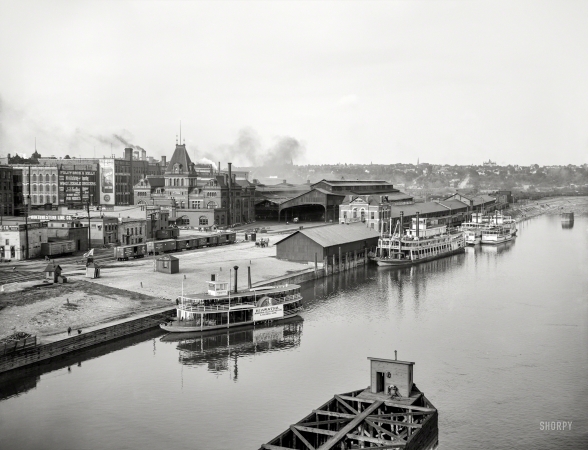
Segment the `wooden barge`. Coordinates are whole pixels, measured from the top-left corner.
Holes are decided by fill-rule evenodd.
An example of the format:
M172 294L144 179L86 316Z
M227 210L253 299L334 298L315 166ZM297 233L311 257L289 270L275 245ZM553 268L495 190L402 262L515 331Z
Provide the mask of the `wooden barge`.
M261 446L259 450L270 450L387 449L425 450L437 448L438 442L438 412L413 382L413 362L374 358L369 358L371 367L371 384L368 388L337 395L301 420L267 443Z

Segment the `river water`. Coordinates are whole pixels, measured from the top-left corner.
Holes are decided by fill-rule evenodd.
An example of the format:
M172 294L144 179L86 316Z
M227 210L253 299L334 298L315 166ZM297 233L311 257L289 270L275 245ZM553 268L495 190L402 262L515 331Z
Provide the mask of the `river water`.
M160 331L148 332L57 361L0 378L0 449L256 449L338 393L364 388L369 384L368 356L392 358L396 349L399 359L415 361L415 382L439 411L439 449L505 448L518 449L588 448L588 218L576 218L573 228L563 228L558 216L542 216L520 224L517 240L500 246L468 248L466 253L403 270L367 267L304 286L305 308L300 319L263 329L245 329L178 341L165 339ZM547 422L572 421L571 430L547 430Z

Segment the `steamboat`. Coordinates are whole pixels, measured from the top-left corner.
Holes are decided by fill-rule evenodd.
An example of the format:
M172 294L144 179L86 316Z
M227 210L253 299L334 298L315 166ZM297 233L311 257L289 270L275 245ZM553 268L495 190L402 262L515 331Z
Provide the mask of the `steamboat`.
M371 256L371 260L375 262L380 266L393 266L397 267L408 266L464 252L465 248L464 232L456 229L451 229L446 225L432 224L425 218L419 218L419 212L412 220L409 228L403 233L403 214L401 213L397 228L386 236L381 235L375 254Z
M188 296L183 294L177 299L177 316L175 321L159 325L163 329L171 333L195 333L207 331L270 322L296 316L302 307L302 298L299 285L290 284L253 288L237 291L237 266L235 266L235 278L234 291L230 291L228 282L219 280L217 274L212 274L208 286L208 293Z
M513 240L517 233L516 221L509 216L505 216L498 212L490 216L485 216L484 221L485 226L482 230L481 237L481 243L494 245Z

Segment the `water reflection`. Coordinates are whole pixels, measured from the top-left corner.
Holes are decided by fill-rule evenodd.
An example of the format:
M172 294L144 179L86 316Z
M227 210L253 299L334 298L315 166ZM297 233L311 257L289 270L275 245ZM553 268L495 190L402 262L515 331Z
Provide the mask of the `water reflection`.
M215 330L203 333L186 333L178 334L170 333L161 338L161 342L177 342L180 363L187 366L197 366L206 365L209 371L218 374L232 370L232 377L234 381L238 381L238 359L244 356L291 349L300 346L303 321L301 317L297 316L284 320L277 325L267 326L253 325L219 331Z
M516 240L513 240L502 243L495 245L480 245L480 252L484 254L496 255L508 252L515 246Z
M562 229L572 229L574 226L574 220L567 222L562 222L561 227L562 225Z

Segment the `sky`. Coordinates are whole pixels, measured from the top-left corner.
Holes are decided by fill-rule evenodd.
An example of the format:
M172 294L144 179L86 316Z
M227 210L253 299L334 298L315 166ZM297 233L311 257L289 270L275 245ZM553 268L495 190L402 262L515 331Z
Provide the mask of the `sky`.
M122 156L125 141L143 147L149 156L171 158L180 128L191 156L197 160L230 161L239 166L262 163L283 154L274 150L286 143L295 164L374 163L480 164L489 159L502 164L588 164L588 1L336 1L106 1L0 1L0 154L31 154L36 147L43 156Z

